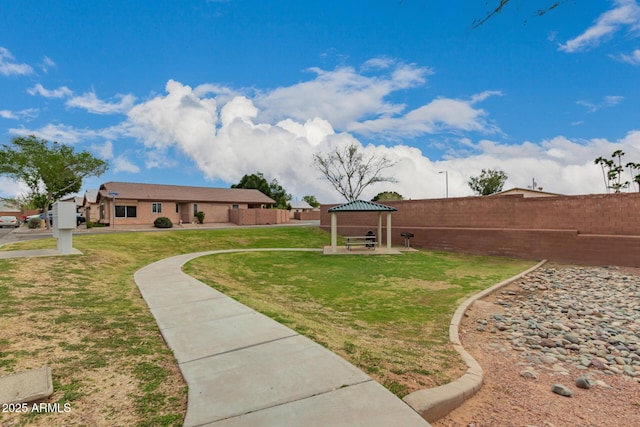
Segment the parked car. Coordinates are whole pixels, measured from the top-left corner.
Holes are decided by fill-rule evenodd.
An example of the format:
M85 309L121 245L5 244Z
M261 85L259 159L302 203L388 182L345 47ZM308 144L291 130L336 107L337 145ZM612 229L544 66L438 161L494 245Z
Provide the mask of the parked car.
M0 227L19 227L20 224L16 216L0 216Z
M86 223L86 218L83 217L80 213L76 213L76 225L78 226L82 223ZM43 221L45 220L45 216L44 212L39 214L31 215L26 217L24 221L28 221L31 218L38 217ZM53 213L54 212L50 211L48 212L49 216L49 220L53 226Z

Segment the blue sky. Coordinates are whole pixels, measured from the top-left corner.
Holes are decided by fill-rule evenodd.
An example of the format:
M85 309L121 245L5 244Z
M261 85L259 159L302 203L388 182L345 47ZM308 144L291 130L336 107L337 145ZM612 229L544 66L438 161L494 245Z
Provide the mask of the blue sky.
M484 18L500 1L466 1L414 0L333 1L313 2L229 0L71 2L3 0L0 4L0 143L8 144L13 137L32 134L87 150L111 164L107 174L86 180L84 188L96 188L105 181L121 181L225 187L238 182L243 175L258 172L278 181L296 198L312 194L325 203L341 201L339 196L312 166L313 156L350 142L359 144L367 155L387 156L395 165L385 172L398 182L374 185L362 195L367 199L382 191L396 191L412 199L444 197L447 170L450 197L472 195L466 182L484 168L501 169L509 176L505 188L531 186L533 180L546 191L568 194L603 193L605 189L595 158L623 148L626 161L640 162L640 4L634 0L565 1L541 16L537 12L556 2L512 0L483 24L473 29L473 22ZM24 192L24 186L0 176L0 198Z

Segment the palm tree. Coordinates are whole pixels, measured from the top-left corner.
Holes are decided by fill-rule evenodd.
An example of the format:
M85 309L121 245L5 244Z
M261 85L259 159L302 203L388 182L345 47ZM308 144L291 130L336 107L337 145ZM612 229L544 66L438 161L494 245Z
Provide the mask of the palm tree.
M638 186L638 190L640 193L640 174L634 174L636 170L640 171L640 163L639 163L630 162L625 165L625 167L629 168L629 172L631 177L631 181L632 183L636 183Z
M607 193L609 193L609 187L607 178L607 174L605 171L605 164L609 165L608 164L608 162L612 162L611 161L600 156L600 157L596 158L594 162L594 164L599 165L601 166L603 177L605 188Z
M615 193L620 193L620 190L629 186L629 181L621 182L621 178L623 170L624 170L621 163L621 158L625 155L624 151L618 149L613 152L611 157L614 159L617 157L618 161L618 165L614 167L610 167L609 174L610 180L614 180L614 183L611 187L615 189Z

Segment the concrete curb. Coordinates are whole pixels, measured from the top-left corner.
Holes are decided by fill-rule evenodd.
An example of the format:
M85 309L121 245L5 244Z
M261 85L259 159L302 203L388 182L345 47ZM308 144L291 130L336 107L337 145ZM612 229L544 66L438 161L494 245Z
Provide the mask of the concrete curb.
M404 397L404 401L429 422L433 422L451 412L471 397L481 388L483 380L483 370L474 358L465 350L460 341L459 334L459 328L466 310L476 301L508 285L545 264L548 260L544 260L529 269L478 293L470 297L459 306L452 318L449 330L449 338L454 348L462 357L468 368L465 374L456 380L448 384L430 389L419 390Z

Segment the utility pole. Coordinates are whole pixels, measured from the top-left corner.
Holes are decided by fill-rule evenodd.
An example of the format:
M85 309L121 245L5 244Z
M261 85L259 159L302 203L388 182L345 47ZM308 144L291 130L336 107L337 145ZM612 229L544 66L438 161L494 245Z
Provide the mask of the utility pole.
M445 174L445 178L446 194L446 198L448 198L448 171L444 170L446 171L441 171L437 173L441 174L443 173Z

